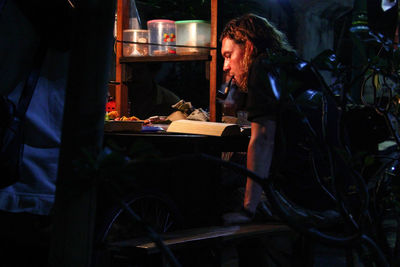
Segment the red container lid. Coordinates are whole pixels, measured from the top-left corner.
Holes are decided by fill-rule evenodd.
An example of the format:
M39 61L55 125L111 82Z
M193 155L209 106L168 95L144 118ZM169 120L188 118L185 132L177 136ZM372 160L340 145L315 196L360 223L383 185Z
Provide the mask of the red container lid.
M113 100L110 101L106 103L106 112L108 112L115 111L116 109L116 102Z

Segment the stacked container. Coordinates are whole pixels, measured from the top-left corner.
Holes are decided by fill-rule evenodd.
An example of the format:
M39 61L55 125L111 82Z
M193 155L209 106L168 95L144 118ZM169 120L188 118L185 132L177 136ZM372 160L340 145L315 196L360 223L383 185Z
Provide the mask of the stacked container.
M130 29L123 31L123 56L127 57L130 56L147 56L148 54L148 30ZM145 43L143 44L138 44L140 43Z
M158 19L160 20L151 20L147 22L147 26L149 31L149 54L152 56L174 54L176 54L176 49L175 47L176 41L175 22L171 20L164 20Z
M182 21L176 21L175 24L176 25L177 45L192 46L194 47L177 47L177 54L185 55L186 54L199 54L208 53L210 49L198 47L210 47L210 42L211 28L210 24L203 20L184 20Z

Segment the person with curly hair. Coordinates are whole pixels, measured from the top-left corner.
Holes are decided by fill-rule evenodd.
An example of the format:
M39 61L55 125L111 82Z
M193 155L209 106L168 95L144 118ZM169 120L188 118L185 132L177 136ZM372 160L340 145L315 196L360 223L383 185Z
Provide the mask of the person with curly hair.
M261 177L266 178L269 173L273 155L276 126L276 113L279 96L277 92L268 88L267 84L258 78L263 76L266 80L268 76L263 65L263 60L273 53L288 54L296 53L288 42L285 35L270 23L266 18L253 14L246 14L228 22L221 34L220 41L222 42L221 53L224 59L223 70L228 77L233 79L234 84L242 91L247 93L247 105L248 119L251 123L251 136L247 153L247 168ZM262 187L251 179L247 178L243 207L241 212L228 213L223 216L226 224L243 223L251 221L254 216L262 194Z

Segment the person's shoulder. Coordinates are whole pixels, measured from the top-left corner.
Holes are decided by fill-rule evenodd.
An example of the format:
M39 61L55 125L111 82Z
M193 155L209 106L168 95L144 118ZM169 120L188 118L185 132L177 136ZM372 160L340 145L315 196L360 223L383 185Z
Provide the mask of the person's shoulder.
M269 73L273 73L277 74L283 70L286 72L292 70L299 60L296 54L287 52L276 52L274 53L263 53L258 55L253 61L249 70L251 75L258 75L262 74L265 75Z
M279 51L281 52L268 53L264 53L259 55L255 58L253 62L255 66L272 67L284 67L288 68L292 67L296 68L299 64L304 64L304 60L303 60L299 57L298 57L296 53L287 51Z
M253 61L253 64L251 65L256 66L265 66L263 65L267 66L269 64L268 55L266 54L260 54L262 55L258 55Z
M264 54L260 54L262 55L258 55L255 59L254 57L253 61L250 66L249 71L251 74L258 73L265 70L266 71L267 71L271 69L271 66L268 55Z
M286 75L303 82L310 79L314 81L318 80L315 76L315 72L312 67L310 63L306 61L299 57L296 53L290 52L281 52L275 53L266 55L266 54L261 55L254 59L252 69L254 73L265 73L263 74L271 73L279 76L286 72ZM311 81L306 82L310 83Z

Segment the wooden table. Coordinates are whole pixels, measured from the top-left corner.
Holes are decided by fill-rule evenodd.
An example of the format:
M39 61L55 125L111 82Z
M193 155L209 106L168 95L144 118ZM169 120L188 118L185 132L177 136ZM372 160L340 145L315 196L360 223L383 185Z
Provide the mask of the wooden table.
M104 138L104 143L108 145L111 141L116 143L123 148L127 148L134 143L139 141L152 144L164 154L162 155L173 155L185 153L209 153L215 155L219 154L222 152L246 152L249 140L249 136L225 136L221 137L191 134L177 134L164 132L156 133L133 133L113 132L111 133L105 133Z

